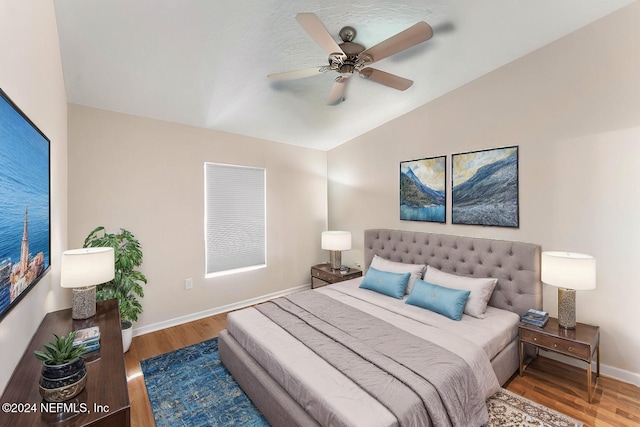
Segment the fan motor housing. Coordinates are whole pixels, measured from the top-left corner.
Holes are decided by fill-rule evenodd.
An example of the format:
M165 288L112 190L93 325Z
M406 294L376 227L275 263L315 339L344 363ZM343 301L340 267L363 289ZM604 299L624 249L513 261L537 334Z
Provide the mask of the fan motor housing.
M339 44L342 52L329 55L329 63L331 67L340 73L352 73L355 71L358 57L358 55L364 51L366 47L352 41L355 37L357 33L353 27L349 26L345 26L340 30L339 35L343 42Z

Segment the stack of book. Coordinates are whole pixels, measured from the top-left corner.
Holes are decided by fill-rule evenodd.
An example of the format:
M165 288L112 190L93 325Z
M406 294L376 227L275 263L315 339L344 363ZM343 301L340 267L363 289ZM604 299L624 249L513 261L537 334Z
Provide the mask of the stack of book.
M83 345L85 346L84 354L92 352L98 350L100 347L100 331L98 326L91 327L77 330L76 333L73 344L74 346Z
M526 314L522 316L521 321L527 323L540 327L545 327L549 319L549 315L547 312L531 309L530 308Z

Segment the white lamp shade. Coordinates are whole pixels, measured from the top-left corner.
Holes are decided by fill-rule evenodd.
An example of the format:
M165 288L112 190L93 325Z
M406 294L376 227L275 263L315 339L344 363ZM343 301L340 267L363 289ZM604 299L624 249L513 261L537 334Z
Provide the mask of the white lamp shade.
M108 282L114 278L115 274L114 263L115 261L113 248L99 247L68 250L63 252L62 256L61 271L61 287L68 288L76 288L92 286Z
M346 231L322 231L321 245L322 249L327 250L341 251L342 250L351 250L351 233Z
M589 255L569 252L551 251L546 251L542 253L542 268L541 277L543 283L557 287L578 290L590 290L596 288L596 261L594 257Z

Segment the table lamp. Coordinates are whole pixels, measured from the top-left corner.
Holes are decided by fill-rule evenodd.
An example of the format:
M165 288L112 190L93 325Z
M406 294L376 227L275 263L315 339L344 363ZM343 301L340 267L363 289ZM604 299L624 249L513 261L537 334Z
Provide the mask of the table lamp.
M553 251L546 251L542 253L542 271L541 276L542 282L559 288L558 291L558 321L560 326L567 329L575 329L576 325L576 307L575 298L576 290L588 290L595 289L596 285L596 262L595 258L589 255L577 253Z
M322 249L330 251L330 262L332 270L340 270L342 264L341 261L341 251L351 249L351 233L346 231L322 231L321 245Z
M75 249L64 251L62 255L61 272L61 288L72 288L72 319L86 319L95 315L96 311L96 285L108 282L115 277L114 249L109 247L95 247L91 248Z

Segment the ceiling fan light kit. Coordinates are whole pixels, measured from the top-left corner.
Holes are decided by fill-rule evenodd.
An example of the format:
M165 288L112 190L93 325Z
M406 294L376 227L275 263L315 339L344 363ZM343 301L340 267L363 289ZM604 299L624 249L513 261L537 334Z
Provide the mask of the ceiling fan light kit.
M408 89L414 81L370 67L371 64L428 40L433 36L433 31L430 25L422 21L368 49L353 41L357 34L356 30L350 26L343 27L339 33L342 43L338 44L329 33L314 13L299 13L295 18L302 27L327 53L329 65L268 75L268 78L275 80L287 80L308 77L334 70L340 74L335 80L327 101L328 105L335 105L341 103L344 99L344 94L347 82L354 72L358 73L361 77L401 91Z

